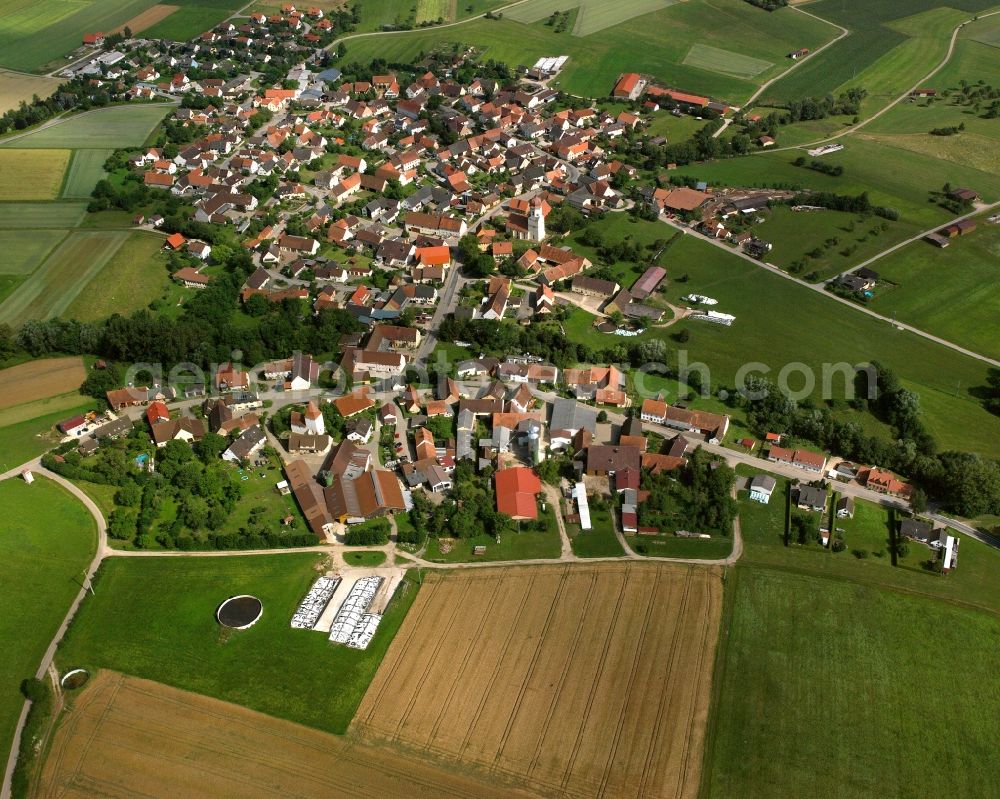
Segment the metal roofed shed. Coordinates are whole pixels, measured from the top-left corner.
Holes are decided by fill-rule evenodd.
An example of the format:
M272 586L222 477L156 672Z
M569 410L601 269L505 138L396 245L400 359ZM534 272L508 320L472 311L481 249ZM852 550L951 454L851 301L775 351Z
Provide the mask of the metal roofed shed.
M581 481L576 483L572 491L572 496L577 502L581 530L588 530L592 529L589 507L585 483Z

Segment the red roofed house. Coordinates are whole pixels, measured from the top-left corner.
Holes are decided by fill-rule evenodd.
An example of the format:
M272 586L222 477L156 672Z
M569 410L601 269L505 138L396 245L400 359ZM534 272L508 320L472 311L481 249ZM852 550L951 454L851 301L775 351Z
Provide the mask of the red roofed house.
M416 250L416 256L417 260L421 265L426 266L432 265L445 266L450 265L450 248L446 245L440 246L421 247Z
M165 246L173 250L179 250L185 245L186 241L185 237L179 233L175 233L167 237Z
M525 519L536 520L538 515L536 500L536 495L542 491L541 481L531 468L523 467L514 467L497 471L494 475L497 511L518 520Z
M169 420L170 417L168 409L165 403L161 401L154 401L147 407L146 414L147 420L151 426L161 421Z
M97 32L95 33L87 33L83 35L82 40L83 45L103 46L105 38L105 34L101 32Z

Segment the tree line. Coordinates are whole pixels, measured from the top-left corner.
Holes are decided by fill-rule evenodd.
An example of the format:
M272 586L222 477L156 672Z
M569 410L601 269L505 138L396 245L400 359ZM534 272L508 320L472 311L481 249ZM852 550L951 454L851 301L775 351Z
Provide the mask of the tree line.
M906 476L923 490L940 500L947 510L968 517L1000 512L1000 464L977 454L953 451L939 452L936 441L923 424L918 395L902 386L895 374L882 364L873 361L875 398L868 400L870 386L866 372L858 372L853 406L857 410L867 410L893 429L894 439L889 441L868 434L857 421L838 419L829 408L817 409L807 402L795 403L768 381L757 378L748 381L741 402L745 408L748 426L759 438L768 432L778 432L813 442L848 459L885 468Z

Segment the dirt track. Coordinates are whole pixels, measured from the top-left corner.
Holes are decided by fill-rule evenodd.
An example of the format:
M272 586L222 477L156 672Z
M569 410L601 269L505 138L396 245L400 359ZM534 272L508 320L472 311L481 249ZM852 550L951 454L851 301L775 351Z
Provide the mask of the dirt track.
M181 797L282 797L356 797L365 796L421 798L458 797L497 799L513 796L527 796L421 762L267 716L216 700L113 672L102 672L86 687L60 725L44 767L38 796L68 799L155 797L174 799Z
M362 702L351 729L351 734L404 751L476 768L498 780L552 797L696 797L722 594L719 570L648 563L618 563L431 573Z
M66 357L31 361L0 371L0 409L58 395L78 389L87 376L82 359L78 357Z

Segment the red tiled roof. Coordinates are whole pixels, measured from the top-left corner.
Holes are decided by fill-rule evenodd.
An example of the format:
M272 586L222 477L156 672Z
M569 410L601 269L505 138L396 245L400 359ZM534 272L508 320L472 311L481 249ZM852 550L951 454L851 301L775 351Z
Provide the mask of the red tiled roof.
M497 471L494 476L496 494L497 510L514 518L529 519L537 519L536 495L541 492L541 483L537 475L528 467L514 467Z

